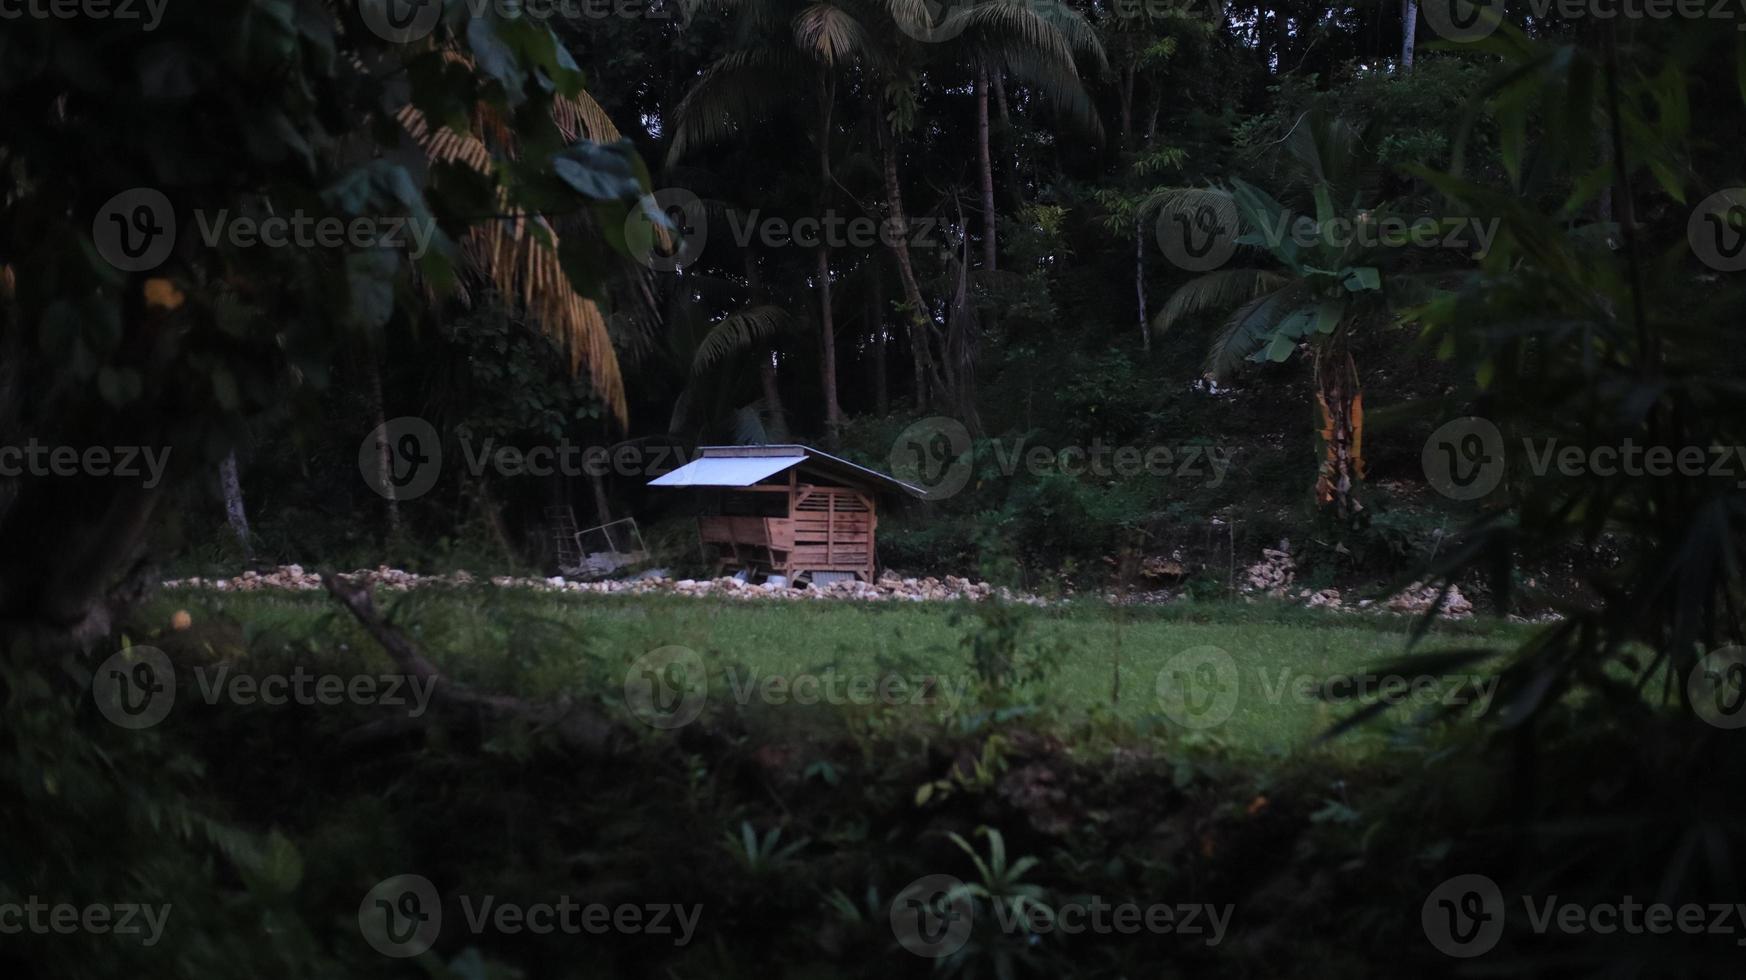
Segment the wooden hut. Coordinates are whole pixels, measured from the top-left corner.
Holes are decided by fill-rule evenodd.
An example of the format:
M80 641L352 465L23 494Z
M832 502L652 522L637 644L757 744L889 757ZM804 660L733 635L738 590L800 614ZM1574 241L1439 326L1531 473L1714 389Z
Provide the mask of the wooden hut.
M704 493L704 513L699 519L699 533L705 556L725 568L756 570L788 577L791 582L805 575L819 583L856 576L871 583L876 571L877 504L879 496L900 493L921 497L925 492L886 475L805 446L795 445L701 447L692 461L650 482L649 486L696 489Z

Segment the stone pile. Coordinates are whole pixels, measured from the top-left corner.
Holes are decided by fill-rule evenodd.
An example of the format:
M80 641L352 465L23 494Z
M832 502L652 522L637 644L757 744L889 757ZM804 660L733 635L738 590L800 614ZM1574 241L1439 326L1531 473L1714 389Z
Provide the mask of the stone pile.
M1247 593L1259 592L1275 597L1283 597L1295 578L1295 563L1289 552L1289 541L1282 540L1278 549L1262 549L1263 560L1245 569L1243 591Z
M586 582L557 578L495 576L486 580L493 587L538 591L600 594L714 596L748 600L771 599L941 602L958 600L979 601L997 597L1007 603L1044 606L1048 600L956 576L909 578L887 571L873 584L853 579L820 586L799 588L771 583L758 584L731 577L675 580L658 569L632 578ZM1347 605L1337 588L1290 590L1295 567L1283 541L1281 550L1264 549L1262 562L1248 568L1246 592L1296 600L1308 607L1344 612L1425 613L1436 600L1438 589L1418 582L1380 603L1368 599ZM205 589L222 592L245 592L267 590L312 591L323 589L318 575L297 565L285 565L265 572L247 571L229 578L192 578L164 581L166 589ZM466 587L480 582L465 571L427 576L383 566L339 574L343 580L390 592L429 587ZM1472 603L1456 587L1444 599L1441 614L1454 620L1473 616ZM1111 603L1143 604L1168 602L1173 598L1168 591L1105 595Z
M914 578L887 572L875 584L853 580L802 588L770 583L756 584L733 577L675 580L659 571L628 579L583 582L557 577L546 578L495 576L487 580L494 587L540 591L604 594L675 594L693 596L721 596L744 599L826 599L922 601L982 600L997 596L1007 602L1038 605L1045 600L955 576ZM318 575L297 565L288 565L264 572L248 571L232 578L192 578L164 581L167 589L208 589L221 592L243 592L265 590L313 591L323 588ZM460 587L477 583L467 572L428 576L381 566L338 575L344 581L397 592L420 587Z

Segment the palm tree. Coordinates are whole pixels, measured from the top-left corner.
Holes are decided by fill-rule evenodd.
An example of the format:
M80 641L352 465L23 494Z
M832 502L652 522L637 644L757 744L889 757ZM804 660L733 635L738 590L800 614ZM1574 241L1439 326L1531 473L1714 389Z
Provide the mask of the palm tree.
M622 425L628 413L622 376L605 316L595 302L577 292L559 261L559 235L544 215L530 214L509 202L507 190L500 184L498 193L502 212L497 219L470 226L461 248L474 271L507 301L516 302L569 354L572 372L586 366L595 390ZM512 158L516 155L507 120L485 103L479 103L465 133L445 126L433 129L420 110L409 103L396 113L396 118L433 163L461 163L483 174L496 174L498 167L484 134L498 134L501 151ZM617 142L622 136L602 109L585 91L570 97L559 94L553 96L552 119L567 144L584 139L597 143ZM451 61L472 68L472 60L453 50L446 55ZM471 299L463 288L461 299Z
M861 61L881 56L859 17L848 6L828 0L752 0L742 6L744 44L708 67L679 105L668 162L671 166L696 147L736 136L746 124L775 115L782 108L790 109L809 122L817 160L817 207L822 215L832 197L831 143L836 95L840 80ZM838 400L830 244L821 240L814 250L814 287L818 293L822 383L827 443L836 444L841 428L841 408ZM810 85L797 88L795 78L810 79Z
M1002 87L1002 79L1010 76L1028 88L1068 124L1100 140L1103 126L1081 78L1077 58L1088 58L1099 72L1108 68L1105 53L1093 27L1079 12L1059 0L980 0L967 8L957 8L946 16L962 17L962 29L955 42L954 58L970 69L975 106L979 195L983 215L982 268L990 272L997 270L997 212L995 208L989 109L991 90ZM889 0L894 18L926 18L925 5L915 0Z
M1362 390L1349 348L1350 333L1400 301L1423 295L1420 277L1383 274L1392 253L1368 236L1354 233L1337 242L1326 232L1345 220L1354 230L1391 216L1386 208L1362 206L1372 190L1376 166L1361 136L1345 123L1313 112L1300 120L1285 141L1284 175L1287 186L1312 202L1315 239L1305 244L1293 232L1305 219L1258 187L1234 178L1228 190L1175 188L1158 191L1147 205L1168 221L1211 212L1220 227L1245 229L1237 243L1262 249L1278 267L1227 268L1206 273L1177 288L1153 322L1153 331L1161 335L1183 319L1202 312L1231 311L1207 350L1206 374L1224 380L1245 362L1283 362L1304 346L1312 355L1325 456L1316 483L1317 499L1347 518L1363 510L1355 489L1364 476Z

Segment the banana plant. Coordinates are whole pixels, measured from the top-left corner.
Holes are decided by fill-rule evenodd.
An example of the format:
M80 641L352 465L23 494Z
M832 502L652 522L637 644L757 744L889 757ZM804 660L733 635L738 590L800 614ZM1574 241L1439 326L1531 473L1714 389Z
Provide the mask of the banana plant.
M1232 244L1272 260L1268 265L1218 269L1199 276L1175 290L1153 321L1152 330L1161 335L1183 319L1203 312L1230 311L1207 351L1207 376L1224 381L1246 362L1282 363L1303 349L1312 360L1324 453L1314 489L1320 504L1332 504L1342 518L1351 518L1363 509L1356 490L1364 474L1362 389L1349 347L1352 331L1385 319L1394 306L1426 295L1423 276L1389 273L1401 249L1379 234L1385 223L1406 217L1386 206L1364 206L1363 140L1344 123L1312 115L1301 122L1302 135L1290 148L1314 213L1300 213L1253 184L1232 178L1229 188L1165 190L1154 196L1162 220L1198 221L1210 216L1216 229L1237 231Z

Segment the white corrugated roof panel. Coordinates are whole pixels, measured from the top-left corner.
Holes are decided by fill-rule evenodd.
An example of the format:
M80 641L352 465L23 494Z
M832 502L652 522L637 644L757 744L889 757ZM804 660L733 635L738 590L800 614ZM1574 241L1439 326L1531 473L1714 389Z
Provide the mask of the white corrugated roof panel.
M806 460L805 454L797 453L792 455L731 457L701 457L649 482L650 486L673 487L747 487Z

